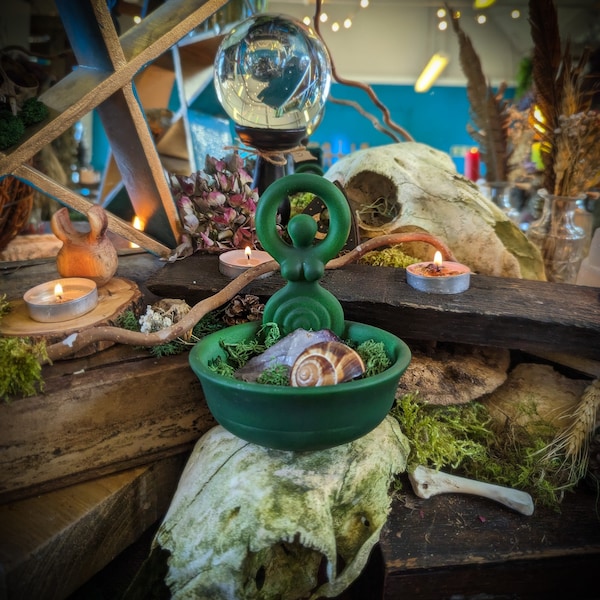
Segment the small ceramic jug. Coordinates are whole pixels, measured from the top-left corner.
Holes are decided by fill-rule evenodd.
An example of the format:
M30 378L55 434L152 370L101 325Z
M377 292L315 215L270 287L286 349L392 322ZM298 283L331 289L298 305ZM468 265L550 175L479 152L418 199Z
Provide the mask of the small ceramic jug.
M52 232L64 243L57 256L57 269L61 277L82 277L94 280L99 287L107 283L114 275L118 266L118 258L116 249L107 235L108 219L104 209L94 204L89 210L87 216L90 227L90 232L78 232L70 221L68 208L61 208L52 217L51 222Z

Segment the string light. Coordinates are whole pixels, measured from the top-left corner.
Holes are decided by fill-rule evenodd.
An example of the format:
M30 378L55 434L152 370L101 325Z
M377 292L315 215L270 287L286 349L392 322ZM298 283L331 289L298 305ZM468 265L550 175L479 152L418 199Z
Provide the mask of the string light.
M486 16L482 14L478 14L477 16L476 14L476 19L477 23L481 25L486 23L487 22L487 18Z
M354 14L350 14L344 19L342 23L344 29L350 29L353 25L353 20ZM331 25L331 30L335 33L339 32L342 26L338 20L335 20ZM329 16L326 12L322 12L319 17L320 22L325 23L329 20ZM362 8L367 8L369 5L369 0L360 0L358 5ZM306 15L303 19L303 23L308 26L310 26L312 22L312 18ZM444 16L446 14L446 10L440 9L444 12Z
M516 19L520 18L521 14L519 10L518 9L514 9L511 13L511 17L514 19Z

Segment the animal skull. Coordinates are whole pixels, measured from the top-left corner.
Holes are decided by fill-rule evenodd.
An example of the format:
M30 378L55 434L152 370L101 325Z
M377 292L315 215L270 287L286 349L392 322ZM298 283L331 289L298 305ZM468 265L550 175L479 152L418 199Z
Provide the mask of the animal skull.
M190 598L237 599L279 598L289 600L337 596L361 573L388 514L390 502L388 488L394 474L405 470L409 446L396 421L389 416L376 429L356 441L323 451L299 453L271 450L239 439L217 425L199 440L187 464L168 512L154 539L153 553L169 554L168 572L164 580L174 599Z
M370 237L404 231L425 231L445 241L459 261L469 266L474 272L489 275L545 280L543 262L539 251L496 205L481 194L476 184L458 174L451 157L422 143L404 142L355 151L335 163L325 174L326 179L340 182L355 214L363 236ZM424 260L431 260L433 253L431 246L424 244L411 244L408 250L411 255Z

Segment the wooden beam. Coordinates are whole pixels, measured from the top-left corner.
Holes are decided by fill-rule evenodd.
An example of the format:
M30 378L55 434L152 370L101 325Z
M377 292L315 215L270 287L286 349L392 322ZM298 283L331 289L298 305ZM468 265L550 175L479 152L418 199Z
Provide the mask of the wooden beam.
M145 351L122 345L85 358L57 362L43 369L44 392L36 396L12 399L10 403L0 403L0 503L10 502L151 462L189 450L201 435L216 423L205 403L199 381L190 368L187 354L155 359Z
M326 272L321 284L336 296L342 304L347 319L367 323L389 331L405 339L446 341L507 348L533 352L558 352L595 359L600 359L600 289L583 286L473 275L470 289L461 294L449 295L426 294L415 290L407 284L404 269L350 265L341 269ZM167 266L147 280L148 289L160 296L183 298L192 304L211 295L230 281L218 271L218 258L211 256L198 254ZM267 299L286 283L278 273L255 281L244 290Z
M165 514L187 457L187 453L147 465L9 504L0 507L0 595L15 600L66 598L137 539Z

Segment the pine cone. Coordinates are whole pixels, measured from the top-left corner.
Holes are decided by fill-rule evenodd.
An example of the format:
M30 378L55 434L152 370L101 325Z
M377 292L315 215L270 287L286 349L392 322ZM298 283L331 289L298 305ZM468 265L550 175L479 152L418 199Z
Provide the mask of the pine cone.
M223 321L229 325L234 325L252 321L256 321L262 318L264 307L257 296L251 295L244 295L246 296L236 295L226 307L224 312Z

